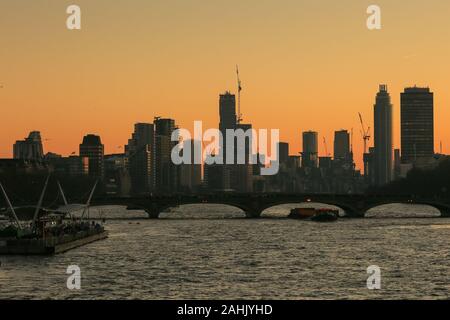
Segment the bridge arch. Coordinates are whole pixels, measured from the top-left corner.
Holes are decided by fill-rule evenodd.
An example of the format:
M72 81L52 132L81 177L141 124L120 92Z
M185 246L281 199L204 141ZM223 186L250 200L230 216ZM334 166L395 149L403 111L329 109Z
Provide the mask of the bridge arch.
M300 207L305 207L319 208L330 207L334 209L338 209L341 216L359 217L359 212L352 206L341 202L329 200L324 200L320 200L292 201L279 201L267 204L262 207L261 210L263 216L267 216L267 210L281 206L285 205L291 208Z
M289 214L291 209L298 208L318 208L316 209L325 208L329 208L339 210L340 215L343 216L345 213L345 209L338 206L319 202L302 202L283 202L267 206L264 207L261 213L261 217L271 217L278 218L287 217Z
M217 205L222 205L234 207L244 212L247 217L256 217L260 215L257 208L247 201L241 201L246 197L240 198L230 197L230 198L218 196L211 196L207 197L199 196L179 196L157 197L143 197L129 198L125 197L109 198L104 198L94 199L92 202L92 206L123 206L127 207L127 210L144 210L147 214L149 218L159 218L160 214L164 211L184 205L191 205L195 204L204 205L210 204Z
M186 218L190 219L205 218L246 218L246 208L240 206L228 204L221 203L219 202L215 203L207 202L197 202L193 203L190 202L186 203L180 203L176 205L168 205L161 208L162 209L157 218Z
M382 202L374 203L364 209L364 217L374 218L379 217L387 218L385 217L411 218L418 217L416 218L429 217L450 217L450 206L436 202L428 201L384 201ZM404 210L408 210L409 214L405 214Z
M145 211L145 207L138 205L114 204L95 204L89 206L86 211L85 215L93 219L143 219L148 218L148 214ZM84 207L71 212L71 216L77 217L81 217L84 211Z
M249 207L245 205L240 203L232 202L217 200L199 201L195 200L183 200L175 202L157 206L156 208L147 208L146 211L151 218L160 218L161 216L165 216L166 211L182 206L198 205L201 206L213 206L220 205L232 208L238 209L242 212L244 216L249 217L253 217L253 210Z

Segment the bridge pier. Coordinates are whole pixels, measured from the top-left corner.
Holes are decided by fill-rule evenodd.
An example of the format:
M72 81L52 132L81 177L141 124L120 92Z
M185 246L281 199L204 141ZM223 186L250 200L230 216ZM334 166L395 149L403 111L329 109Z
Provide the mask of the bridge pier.
M443 218L450 218L450 205L444 204L429 204L434 207L440 211L440 217Z
M260 210L246 210L245 213L247 219L257 219L261 217L262 211Z
M161 212L159 208L155 205L152 205L152 206L145 209L145 211L148 215L149 219L158 219Z
M368 211L364 210L344 210L344 216L345 218L360 219L365 218L365 213Z
M450 218L450 210L440 210L441 214L441 217L444 218Z
M148 218L151 219L158 219L159 217L159 213L152 212L146 211L148 215Z

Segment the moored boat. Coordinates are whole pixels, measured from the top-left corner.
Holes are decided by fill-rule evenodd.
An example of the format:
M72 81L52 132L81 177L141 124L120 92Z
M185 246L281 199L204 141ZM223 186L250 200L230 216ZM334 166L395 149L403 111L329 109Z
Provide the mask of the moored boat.
M288 217L292 219L309 220L313 221L322 222L336 221L339 216L339 210L327 209L305 208L295 208L291 210L291 211Z
M51 235L30 237L16 237L0 237L0 254L7 255L50 255L65 252L71 249L82 246L95 241L107 238L108 232L102 227L98 228L91 228L87 230L70 233L63 233L56 236Z
M338 210L326 209L319 209L313 217L311 217L312 222L313 221L320 222L332 222L337 220L339 215L339 211Z
M79 219L72 218L68 220L63 220L69 212L52 211L44 210L46 214L40 215L43 197L46 190L49 178L46 182L34 214L33 219L29 226L19 220L13 207L3 187L0 182L0 188L9 206L11 218L7 223L0 227L0 254L27 255L43 255L60 253L107 237L108 233L101 224L83 218ZM95 190L95 185L87 203L81 208L88 210L90 200ZM66 207L68 205L61 187L58 182Z
M314 208L295 208L291 210L289 215L288 218L297 219L308 219L315 215L316 213L316 209Z

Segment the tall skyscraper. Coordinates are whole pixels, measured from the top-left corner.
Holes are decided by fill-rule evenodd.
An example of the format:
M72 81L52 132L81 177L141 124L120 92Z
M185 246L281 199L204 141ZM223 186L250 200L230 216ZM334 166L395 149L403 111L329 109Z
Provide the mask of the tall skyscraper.
M89 158L85 157L75 156L77 155L72 155L67 158L67 167L68 165L67 173L71 176L77 176L88 175L89 173Z
M225 129L235 129L237 123L236 106L236 102L235 95L227 91L223 94L220 95L219 104L219 113L220 119L219 128L222 132L225 137Z
M136 123L134 127L134 133L132 134L132 138L135 142L137 147L140 147L144 145L152 145L154 142L154 125L150 123Z
M316 168L318 167L318 133L314 131L307 131L303 133L303 141L302 164L303 167Z
M154 119L155 135L155 150L154 154L155 162L155 191L161 193L167 193L176 192L178 183L177 173L177 169L171 158L171 151L178 143L178 141L171 141L172 134L176 129L175 120L171 119L164 119L158 117Z
M236 129L237 122L236 107L236 99L234 94L232 94L228 91L224 92L226 93L220 95L219 100L219 115L220 119L219 125L219 129L222 133L223 139L222 145L220 147L222 153L224 157L224 163L226 158L226 144L227 146L226 131L228 129Z
M284 164L287 165L289 160L289 144L285 142L279 142L278 145L279 156L279 160L280 164Z
M197 148L201 147L201 141L187 140L183 142L183 146L182 155L189 147L191 151L190 160L190 164L183 164L179 165L179 186L180 191L189 192L193 192L198 191L200 187L202 182L201 177L201 164L196 164L194 151L197 146Z
M13 147L13 155L14 159L20 159L41 161L44 157L42 142L40 132L38 131L32 131L26 139L20 141L16 141Z
M153 152L155 147L154 135L154 125L147 123L137 123L135 125L134 132L125 147L125 152L128 159L128 169L130 174L132 189L133 194L147 193L153 191L155 183L154 160L154 156Z
M104 156L104 185L105 191L108 195L121 196L129 196L131 189L131 181L128 169L127 171L128 157L123 152L118 154L112 154Z
M336 160L340 160L347 161L351 159L350 140L350 135L348 131L346 130L342 130L338 131L335 131L334 140L334 159Z
M429 88L423 88L414 87L410 88L406 88L401 95L401 158L403 163L414 163L418 160L425 158L431 158L434 154L434 117L433 104L434 98L432 93Z
M230 171L227 166L219 164L205 164L204 169L204 180L209 191L218 192L226 190L230 190ZM207 155L207 157L211 157L211 155Z
M365 174L366 182L370 185L374 185L376 184L375 161L375 148L373 147L369 147L368 153L364 153L365 170Z
M205 180L209 189L212 190L231 190L231 176L236 177L233 173L233 165L225 165L226 159L226 129L236 129L237 120L236 107L236 99L234 94L232 94L228 91L227 91L219 96L219 130L221 131L223 138L220 148L220 153L223 155L224 165L211 165L205 166Z
M239 192L251 192L253 184L252 181L253 167L249 164L252 145L252 137L246 139L242 149L238 149L237 139L234 139L233 143L234 147L233 164L225 164L216 170L223 170L224 172L215 176L220 177L224 177L222 187L223 190L233 189ZM225 163L227 156L226 145L227 147L227 129L235 130L240 129L245 132L252 129L251 124L237 124L236 103L235 95L227 91L219 97L219 117L220 115L219 129L222 133L223 137L223 142L221 146L222 155ZM237 164L238 153L245 153L245 164Z
M401 177L401 158L400 149L394 149L394 166L393 175L393 179L396 180Z
M234 143L235 149L235 157L234 155L235 163L232 167L231 183L235 190L239 192L243 192L248 193L253 191L253 167L250 163L250 158L252 154L252 146L253 136L246 137L242 149L239 145L237 139L236 139ZM252 124L237 124L235 129L240 129L246 132L252 129ZM244 164L238 164L238 154L241 154L244 153Z
M392 180L393 148L392 127L393 123L392 114L392 108L391 99L386 85L379 85L379 91L376 97L376 101L374 107L374 175L376 185L383 185L388 183Z
M89 176L98 178L103 179L104 173L104 146L101 142L101 138L99 136L91 134L87 134L89 135L84 136L82 144L80 144L79 149L80 157L87 157L89 160L89 164L88 168L89 172Z

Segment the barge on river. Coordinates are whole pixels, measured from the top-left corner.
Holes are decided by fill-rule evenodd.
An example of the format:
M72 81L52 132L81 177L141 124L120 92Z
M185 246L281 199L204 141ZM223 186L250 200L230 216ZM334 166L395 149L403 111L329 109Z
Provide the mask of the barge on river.
M339 210L329 209L304 208L295 208L290 211L288 218L294 219L305 220L309 220L319 222L329 222L336 221L339 216Z
M0 188L9 207L8 213L11 218L0 226L0 255L49 255L61 253L108 237L108 233L103 226L96 222L84 219L85 213L89 207L90 201L95 190L97 184L95 184L91 192L87 203L83 205L70 205L68 204L61 186L58 181L59 191L66 205L57 210L43 210L45 214L40 214L43 198L48 185L49 177L47 177L44 188L42 192L37 206L36 206L32 222L27 226L23 226L24 223L19 221L15 209L12 205L3 186L0 182ZM81 218L70 217L66 217L72 213L67 208L79 210L83 212Z
M74 234L66 234L60 237L39 238L29 239L0 239L0 255L49 255L61 253L93 242L107 238L108 234L107 230L101 230L97 231L85 231Z

